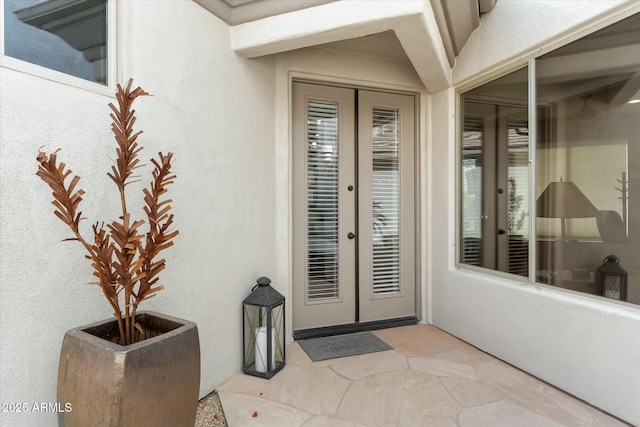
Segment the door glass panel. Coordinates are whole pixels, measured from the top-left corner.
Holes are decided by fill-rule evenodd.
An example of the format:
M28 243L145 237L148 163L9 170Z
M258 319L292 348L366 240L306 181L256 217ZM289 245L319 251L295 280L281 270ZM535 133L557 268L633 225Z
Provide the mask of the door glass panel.
M307 104L307 199L308 225L307 229L308 255L308 270L307 301L325 300L339 297L338 246L339 228L338 183L339 159L338 155L339 131L338 117L339 111L337 103L331 102L310 100Z
M508 272L524 276L528 276L528 226L528 171L528 150L528 120L518 119L508 119L508 190L507 209L508 225L507 229L509 238L508 249Z
M463 125L462 142L462 220L461 234L463 244L461 258L462 262L470 265L483 266L482 255L483 251L482 240L483 231L482 226L482 187L483 174L482 170L483 150L483 117L465 116Z
M372 222L373 258L372 262L373 270L373 294L377 296L391 294L399 292L400 286L400 255L399 220L400 216L399 195L400 180L399 161L399 110L386 108L374 107L373 111L372 142L372 165L373 171L372 196Z

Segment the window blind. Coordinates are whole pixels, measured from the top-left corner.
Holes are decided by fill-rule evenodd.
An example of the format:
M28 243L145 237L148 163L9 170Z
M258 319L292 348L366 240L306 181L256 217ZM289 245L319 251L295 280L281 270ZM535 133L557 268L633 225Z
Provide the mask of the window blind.
M373 251L372 250L373 281L372 286L374 295L385 295L400 292L400 240L399 235L400 227L400 206L399 191L400 181L399 158L399 109L373 107L373 124L372 147L373 152L372 219Z
M339 297L338 228L339 213L338 180L339 159L338 155L339 133L339 125L338 121L339 105L333 102L309 100L307 106L307 213L308 217L307 236L308 247L307 300L314 301Z
M462 248L461 261L467 264L481 266L483 246L482 241L482 178L483 174L482 167L482 147L484 138L483 131L483 117L465 116L464 123L462 141L463 156L462 161L462 201L463 205L462 214L462 227L461 231L463 243Z
M507 123L508 129L508 201L507 210L508 218L509 248L508 252L510 273L528 276L528 196L528 121L519 119L509 119Z

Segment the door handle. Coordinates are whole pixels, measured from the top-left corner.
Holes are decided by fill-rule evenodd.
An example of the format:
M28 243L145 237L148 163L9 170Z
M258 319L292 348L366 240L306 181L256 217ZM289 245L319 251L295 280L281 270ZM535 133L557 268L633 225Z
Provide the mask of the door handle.
M353 232L349 232L347 235L348 239L353 239L355 238L355 234Z
M502 235L506 234L506 231L503 229L499 229L498 232L498 234Z

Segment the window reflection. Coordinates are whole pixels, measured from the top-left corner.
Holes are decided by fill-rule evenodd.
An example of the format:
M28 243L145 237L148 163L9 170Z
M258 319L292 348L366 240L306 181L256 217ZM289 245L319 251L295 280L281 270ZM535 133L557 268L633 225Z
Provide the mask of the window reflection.
M640 303L640 262L640 231L638 174L640 167L640 104L634 103L640 89L640 15L636 15L539 58L536 65L537 103L549 106L552 129L548 139L542 138L537 141L537 235L539 251L537 271L539 280L545 283L590 293L598 293L596 271L608 255L616 255L628 273L629 301Z
M480 266L528 277L529 251L528 138L527 69L522 69L463 94L462 163L461 167L462 175L462 248L461 259L463 263Z
M640 14L637 14L536 59L536 82L529 82L526 68L516 71L462 94L461 173L460 261L464 263L528 277L530 264L534 257L528 252L531 246L536 250L533 280L555 286L640 304L640 143ZM536 84L536 141L529 141L528 86ZM528 143L536 143L535 184L528 181ZM625 284L625 289L607 292L607 280ZM530 218L529 200L536 199L536 218ZM529 245L529 229L535 230L535 244Z
M107 73L106 0L4 0L4 54L8 56L91 81L107 84Z

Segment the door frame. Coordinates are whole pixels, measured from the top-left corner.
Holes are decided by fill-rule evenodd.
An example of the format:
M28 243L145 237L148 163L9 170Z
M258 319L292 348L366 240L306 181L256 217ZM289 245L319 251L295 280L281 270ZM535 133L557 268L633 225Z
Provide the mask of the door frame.
M426 136L420 123L424 123L426 108L426 94L423 88L412 88L408 91L406 86L398 87L392 84L378 86L356 81L349 81L338 78L329 79L323 76L289 72L287 78L287 180L288 184L287 199L287 280L288 284L287 301L287 312L293 313L294 288L293 277L293 173L293 82L316 85L412 96L414 100L414 135L415 139L414 158L414 209L415 249L414 253L415 297L415 317L409 317L344 325L333 327L323 327L298 331L293 336L293 315L287 319L287 340L329 335L337 332L341 333L368 330L412 324L428 319L423 296L428 293L424 289L427 284L427 260L422 261L422 256L426 252L426 240L423 235L425 228L427 210L424 191L427 179L426 162L424 157Z
M327 55L317 51L312 57L302 54L279 56L276 61L275 71L274 114L275 118L274 143L275 219L274 245L277 249L272 260L274 264L269 271L273 276L273 286L285 296L286 311L292 314L293 300L293 233L293 183L292 153L293 141L292 102L292 86L294 80L318 84L324 84L411 94L416 97L417 152L416 157L416 257L417 261L416 313L419 322L431 322L428 300L431 287L431 276L427 273L431 264L430 259L423 255L431 253L431 244L426 236L431 213L427 203L427 190L429 186L428 138L427 129L423 124L428 122L427 113L431 95L427 92L420 79L401 65L388 67L343 68L337 75L335 63L327 59ZM293 341L293 316L286 316L285 321L287 343ZM344 55L344 59L351 60L351 55Z

